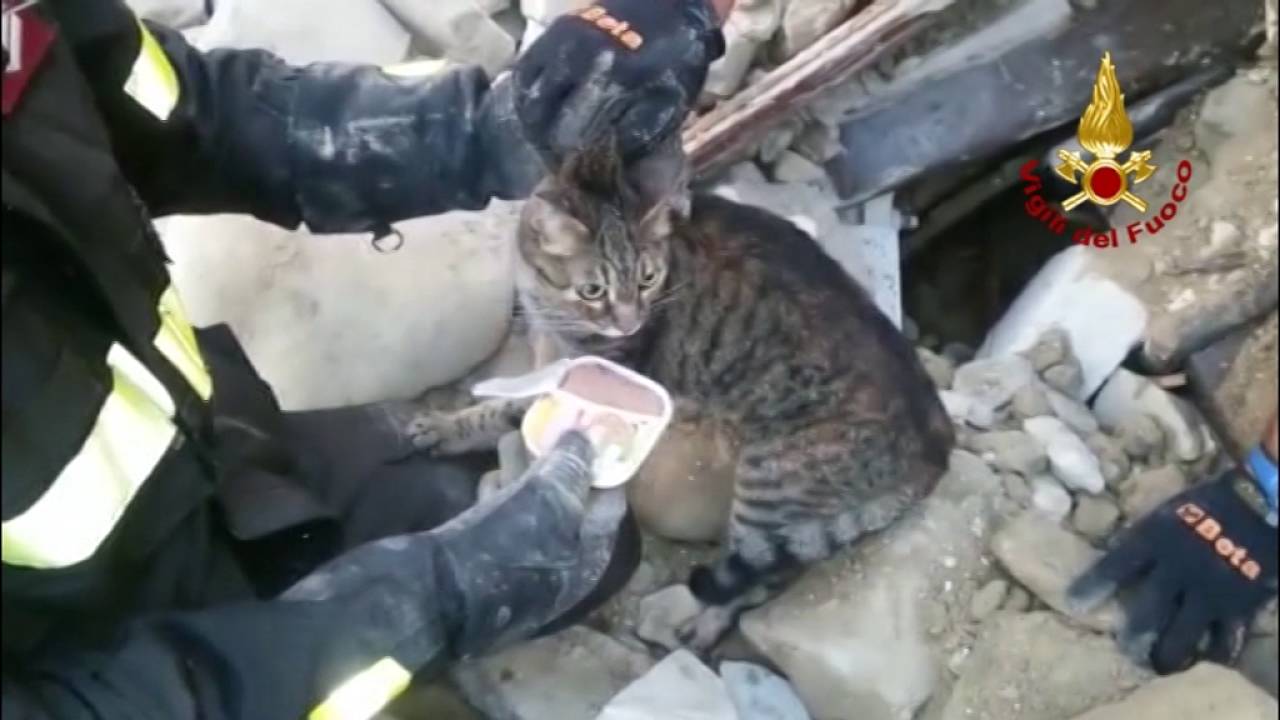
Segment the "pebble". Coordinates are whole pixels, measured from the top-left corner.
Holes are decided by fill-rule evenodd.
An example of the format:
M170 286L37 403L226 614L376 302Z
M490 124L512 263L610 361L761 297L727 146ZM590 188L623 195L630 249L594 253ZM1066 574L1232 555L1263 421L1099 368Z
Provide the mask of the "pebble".
M777 182L808 182L820 180L826 177L826 171L820 166L792 150L784 150L778 156L771 167L773 179Z
M1072 506L1072 497L1055 478L1045 475L1039 475L1032 478L1030 482L1032 505L1043 514L1055 521L1061 521L1070 514Z
M1079 364L1074 361L1053 366L1043 372L1042 376L1046 384L1073 397L1079 394L1083 386L1083 373Z
M1236 671L1210 662L1201 662L1186 671L1153 680L1118 702L1096 707L1074 720L1129 720L1151 718L1163 720L1203 720L1207 718L1238 720L1270 720L1277 716L1277 706L1275 700Z
M1011 401L1014 415L1019 419L1049 415L1053 413L1053 409L1044 390L1033 385L1027 385L1016 392Z
M607 704L598 716L598 720L666 720L679 717L696 718L700 720L738 720L738 714L723 681L688 650L680 649L668 655L648 672L627 686Z
M1100 541L1112 534L1120 519L1120 510L1111 499L1103 495L1095 496L1081 495L1077 500L1077 504L1072 517L1072 524L1075 529L1088 539L1095 541Z
M1126 453L1136 460L1144 460L1152 456L1158 456L1163 452L1165 441L1164 432L1156 421L1149 415L1145 413L1138 413L1124 419L1117 428L1117 434L1120 438Z
M1168 465L1151 469L1136 474L1125 484L1122 499L1124 515L1130 520L1136 520L1146 515L1158 506L1188 488L1188 481L1182 470L1176 465Z
M675 635L680 626L698 614L701 606L686 584L676 584L660 590L641 599L638 607L636 633L641 638L662 647L671 648L678 647L679 643Z
M972 441L972 447L985 458L990 455L992 465L998 470L1017 473L1026 478L1044 471L1048 468L1048 458L1043 447L1039 441L1024 431L1012 430L1010 431L997 431L979 434Z
M1046 394L1047 400L1055 416L1059 418L1080 436L1085 437L1097 432L1099 428L1099 423L1088 408L1082 403L1054 389L1049 389Z
M993 579L974 594L970 604L970 614L976 620L980 621L984 620L998 610L1006 600L1009 592L1009 583L1002 579Z
M1002 607L1003 610L1011 612L1027 612L1031 607L1032 602L1030 593L1024 588L1015 585L1011 587Z
M1106 486L1098 460L1079 437L1062 421L1052 417L1038 417L1023 420L1023 428L1045 446L1052 471L1068 488L1093 493L1101 492Z
M1045 331L1031 348L1024 353L1037 373L1041 373L1053 366L1066 361L1070 354L1070 339L1066 332L1060 327L1054 327Z
M1007 496L1022 507L1027 507L1031 504L1032 496L1032 491L1027 481L1020 475L1013 473L1006 473L1001 476L1002 483Z
M1086 445L1097 457L1107 487L1115 489L1128 477L1132 467L1129 457L1121 447L1119 442L1103 433L1099 432L1086 438Z
M994 410L1007 405L1018 390L1032 382L1034 375L1029 362L1021 356L1011 355L1002 357L985 358L966 363L956 369L952 384L952 390L972 399L973 403Z
M926 348L918 347L917 352L918 357L926 373L933 382L936 388L940 390L945 390L951 388L954 375L954 365L948 358L941 356Z

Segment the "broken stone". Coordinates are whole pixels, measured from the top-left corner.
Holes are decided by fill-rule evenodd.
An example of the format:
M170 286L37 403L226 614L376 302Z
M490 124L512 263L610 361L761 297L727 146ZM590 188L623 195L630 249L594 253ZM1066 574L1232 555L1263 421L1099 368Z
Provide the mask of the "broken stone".
M639 604L636 634L643 639L669 649L680 646L675 634L683 624L697 615L700 609L700 604L686 584L682 583L665 588L643 598Z
M1064 391L1080 400L1091 395L1123 360L1133 346L1138 343L1147 324L1147 311L1140 300L1096 271L1094 249L1073 245L1052 258L1026 286L1001 319L991 328L979 353L980 357L995 357L1023 351L1034 346L1046 331L1057 327L1070 337L1070 347L1081 369L1083 381L1078 393ZM1106 318L1107 323L1099 323L1098 318Z
M1027 507L1031 505L1032 499L1032 490L1026 479L1019 475L1014 473L1006 473L1001 476L1002 483L1007 496L1021 507Z
M949 417L956 422L965 422L974 404L973 399L960 393L944 389L939 391L939 397Z
M816 163L823 164L843 151L843 147L839 140L838 128L833 124L819 120L808 123L793 143L792 149L803 156Z
M1124 486L1122 497L1124 515L1132 521L1142 518L1161 504L1188 488L1188 481L1182 470L1176 465L1167 465L1162 467L1154 468L1135 474Z
M1072 523L1074 528L1087 538L1096 542L1106 539L1114 530L1120 519L1120 511L1114 502L1105 496L1093 496L1081 495L1077 500L1077 504L1072 517Z
M916 347L917 355L925 371L933 382L936 388L940 390L946 390L951 387L954 374L954 366L949 360L924 347Z
M1012 399L1012 408L1014 416L1019 419L1049 415L1053 412L1045 391L1033 385L1027 385L1016 392Z
M590 4L590 0L520 0L520 6L522 13L525 17L537 22L545 27L560 15L582 9Z
M1102 433L1098 432L1086 438L1086 445L1097 458L1105 481L1109 488L1117 488L1128 476L1132 466L1128 456L1117 441Z
M1191 462L1199 458L1204 450L1203 420L1191 404L1173 395L1146 378L1121 368L1109 378L1096 397L1093 404L1094 413L1104 427L1117 428L1130 418L1146 414L1158 423L1163 430L1171 451L1177 460Z
M1019 586L1013 586L1010 590L1008 595L1002 607L1002 610L1013 612L1025 612L1029 610L1031 606L1031 595L1023 588Z
M691 652L681 649L670 654L644 675L628 686L608 703L599 715L597 720L669 720L673 718L688 718L692 720L739 720L724 683ZM564 717L558 714L550 714L543 717Z
M951 386L954 391L972 399L974 405L993 411L1007 405L1018 390L1032 382L1034 376L1030 363L1020 356L1012 355L1003 357L974 360L956 368Z
M715 99L722 100L731 96L739 90L760 48L760 43L735 32L731 24L725 28L725 53L710 65L703 91Z
M647 654L635 651L607 636L581 626L574 626L556 634L532 640L488 656L458 663L452 671L453 678L469 702L487 717L514 720L542 720L546 718L569 720L594 720L612 697L634 680L648 671L653 664Z
M994 579L987 583L974 595L970 607L970 614L975 620L982 621L996 612L1005 601L1009 591L1009 585L1007 581L1002 579Z
M1201 662L1187 671L1156 679L1143 686L1121 701L1093 709L1086 713L1076 716L1073 720L1134 720L1140 718L1158 718L1162 720L1203 720L1207 718L1220 718L1234 720L1271 720L1277 716L1277 702L1252 684L1236 671L1208 662Z
M793 142L800 129L796 122L786 122L770 131L761 142L758 152L758 158L764 165L771 165Z
M380 0L419 41L431 49L433 55L440 55L458 63L481 65L492 78L506 68L515 57L516 45L514 39L483 10L470 0L434 0L428 4L412 0Z
M1117 435L1121 438L1126 453L1135 460L1145 460L1150 457L1161 455L1164 449L1165 439L1164 432L1152 417L1144 413L1137 413L1122 420L1116 429Z
M1068 627L1050 612L1036 612L1024 614L1000 614L985 624L964 672L959 678L941 715L941 720L1033 720L1069 717L1101 704L1117 700L1149 678L1149 674L1121 653L1112 639ZM1131 717L1161 717L1157 715L1132 715Z
M1222 220L1216 220L1211 223L1209 244L1205 251L1210 254L1215 254L1236 249L1239 245L1243 237L1239 228L1232 223Z
M1060 419L1080 436L1085 438L1099 430L1099 423L1090 411L1084 404L1065 394L1055 389L1049 389L1046 394L1048 402L1052 409L1054 415Z
M947 607L967 616L973 586L954 579L983 573L982 550L990 520L989 499L999 492L999 480L980 458L962 451L953 451L949 470L932 495L884 532L868 536L852 548L808 570L776 600L744 614L740 625L743 635L789 677L814 718L858 718L862 720L895 720L911 716L932 695L937 679L928 629L946 630ZM919 562L920 557L951 557L952 563Z
M1053 609L1094 630L1108 632L1118 628L1122 614L1114 600L1108 600L1089 613L1081 613L1068 602L1066 590L1070 583L1100 558L1101 554L1077 535L1043 519L1035 512L1028 512L1013 520L993 537L992 551L1000 562L1015 579Z
M1091 493L1101 492L1106 486L1098 461L1085 444L1064 422L1052 417L1035 417L1023 421L1023 428L1044 445L1053 474L1069 488Z
M1070 514L1072 506L1072 497L1053 476L1039 475L1030 479L1031 501L1032 506L1049 518L1059 523Z
M1082 368L1077 363L1065 363L1048 368L1042 375L1045 383L1051 387L1074 397L1080 397L1084 380Z
M856 4L855 0L792 0L787 2L783 11L781 26L777 39L777 55L780 60L789 59L816 41L846 18Z
M784 150L778 156L771 167L773 179L777 182L808 182L820 180L826 177L825 171L819 166L797 153L789 150Z
M975 437L972 442L972 448L986 459L989 453L991 464L998 470L1013 472L1027 478L1048 468L1048 458L1042 445L1033 437L1026 432L1014 430L984 433Z
M769 670L753 663L728 661L720 665L720 675L726 686L740 720L808 720L809 716L800 699L787 681Z
M1041 373L1055 365L1065 362L1070 355L1070 341L1066 332L1059 327L1053 327L1043 333L1033 346L1024 353L1037 373Z

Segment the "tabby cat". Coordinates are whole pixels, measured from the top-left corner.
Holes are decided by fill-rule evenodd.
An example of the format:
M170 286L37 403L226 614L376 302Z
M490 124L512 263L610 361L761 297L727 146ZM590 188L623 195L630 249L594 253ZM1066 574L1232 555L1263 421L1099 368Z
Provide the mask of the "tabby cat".
M858 284L803 231L769 212L710 195L696 195L685 213L671 182L655 194L653 183L622 172L611 143L601 143L566 164L558 175L546 178L524 208L519 235L519 303L535 334L539 360L593 353L618 360L664 385L676 399L681 419L711 417L731 429L737 449L735 485L729 525L721 556L713 567L695 570L688 583L705 608L682 632L682 641L698 650L708 649L744 610L777 593L803 566L823 559L862 536L885 527L931 490L945 469L953 440L950 422L911 347ZM454 413L425 415L411 428L420 446L447 454L489 446L518 423L525 404L492 400Z

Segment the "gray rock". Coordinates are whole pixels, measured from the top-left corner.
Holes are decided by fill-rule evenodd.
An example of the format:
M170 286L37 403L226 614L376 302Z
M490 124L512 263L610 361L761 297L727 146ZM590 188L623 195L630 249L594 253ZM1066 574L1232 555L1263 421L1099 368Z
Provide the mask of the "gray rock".
M724 99L731 96L740 89L760 48L761 42L740 33L731 24L724 28L725 42L725 54L711 64L703 91L716 99Z
M800 129L798 122L784 122L783 124L769 131L761 142L757 154L760 161L766 165L771 165L793 142Z
M975 620L982 621L994 614L1004 603L1009 593L1009 583L1002 579L994 579L982 587L973 597L970 607L970 614Z
M824 179L827 175L823 168L797 153L790 150L784 150L778 156L771 166L773 180L777 182L810 182Z
M630 580L628 582L626 588L629 592L636 593L643 593L652 589L658 581L657 574L652 563L647 560L642 560L638 565Z
M1012 408L1015 418L1022 419L1053 414L1053 409L1044 390L1033 385L1027 385L1016 392L1012 399Z
M938 390L946 390L951 387L954 375L954 367L950 360L923 347L916 347L917 355L925 371L929 376Z
M1025 612L1030 609L1032 601L1031 595L1024 588L1015 585L1010 590L1001 609L1011 612Z
M1163 453L1165 442L1164 432L1156 421L1149 415L1145 413L1138 413L1130 416L1121 421L1116 431L1122 442L1126 453L1135 460L1145 460L1153 456L1158 456Z
M1074 362L1069 362L1056 365L1044 371L1041 376L1049 386L1071 396L1079 396L1083 387L1083 372L1079 364Z
M1108 487L1113 489L1117 488L1128 476L1132 467L1129 457L1123 449L1119 442L1102 433L1096 433L1086 438L1086 445L1094 454L1097 458L1105 481Z
M1032 382L1034 377L1030 364L1026 359L1016 355L979 359L960 366L955 372L952 385L954 391L972 399L975 404L994 410L1007 405L1018 390Z
M1168 465L1151 469L1133 475L1123 488L1121 499L1125 517L1132 521L1141 518L1161 504L1188 488L1188 481L1182 470L1177 465Z
M649 670L653 663L647 654L635 651L607 636L581 626L574 626L554 635L536 639L481 658L460 662L452 670L453 679L469 702L487 717L505 720L542 720L549 718L568 720L594 720L611 697Z
M699 720L738 720L738 716L724 683L694 655L687 650L681 649L670 654L644 675L629 685L606 705L597 720L669 720L673 718L695 718ZM545 717L564 717L557 713Z
M700 609L701 605L684 583L665 588L643 598L639 603L636 633L640 638L668 649L679 647L675 634L681 625L696 616Z
M1118 700L1150 677L1149 673L1136 665L1121 653L1112 639L1069 627L1049 611L1023 614L1000 614L984 625L965 670L956 683L941 715L941 720L1038 720L1069 717L1100 704ZM1136 717L1160 717L1156 715L1132 715Z
M1174 458L1184 462L1191 462L1199 458L1205 449L1204 420L1192 404L1173 395L1146 378L1119 367L1104 384L1095 398L1093 406L1095 415L1106 428L1117 428L1130 418L1147 414L1161 426Z
M1204 248L1205 253L1211 255L1230 251L1238 248L1244 236L1237 226L1224 220L1214 220L1210 226L1210 239L1208 247Z
M792 145L792 149L815 163L824 163L842 152L843 148L839 140L839 131L837 126L819 119L815 119L807 125Z
M1073 430L1082 437L1086 437L1098 431L1099 423L1087 407L1072 397L1053 389L1049 389L1046 394L1048 402L1055 416L1059 418Z
M1086 713L1076 716L1073 720L1133 720L1150 718L1164 720L1204 720L1208 718L1221 718L1225 720L1273 720L1278 710L1276 701L1254 686L1236 671L1208 662L1201 662L1187 671L1153 680L1119 702L1095 708Z
M1024 420L1022 424L1024 429L1044 445L1053 474L1069 488L1090 493L1100 493L1105 487L1105 482L1098 459L1090 451L1084 442L1064 423L1056 418L1048 417L1037 417Z
M1053 476L1039 475L1030 479L1031 501L1032 506L1045 516L1056 522L1060 522L1070 514L1072 506L1072 497Z
M1004 412L997 410L986 404L975 402L970 407L965 420L970 426L983 430L989 430L997 426L1004 418Z
M1043 447L1034 437L1023 431L1014 430L982 433L972 439L972 448L998 470L1018 473L1024 477L1029 477L1048 469L1048 458Z
M1104 495L1092 496L1081 495L1077 500L1077 505L1072 517L1072 524L1075 529L1087 538L1094 541L1101 541L1110 535L1118 524L1120 517L1120 510L1112 500Z
M1033 346L1024 353L1037 373L1041 373L1053 366L1066 361L1071 355L1070 341L1066 332L1060 327L1053 327L1043 333Z
M1106 601L1089 613L1082 613L1068 601L1066 591L1071 582L1100 558L1101 554L1077 535L1045 520L1034 512L1028 512L1015 519L995 535L992 542L992 551L1005 569L1020 583L1053 609L1092 629L1105 632L1118 628L1122 615L1115 601Z
M787 2L782 15L782 24L777 37L777 48L780 59L789 59L819 39L829 30L845 19L856 4L854 0L806 0L802 2Z
M492 78L506 68L515 57L516 41L481 8L470 0L434 0L428 4L409 0L380 0L415 37L448 59L459 63L481 65Z
M1030 507L1032 500L1032 491L1028 481L1021 476L1015 473L1006 473L1001 475L1001 479L1006 495L1012 500L1022 507Z
M753 663L728 661L721 664L720 675L726 686L731 699L737 711L739 720L809 720L809 715L800 699L787 681L769 670Z
M948 390L939 390L939 397L950 418L955 422L965 422L974 404L974 400L970 397L954 391Z

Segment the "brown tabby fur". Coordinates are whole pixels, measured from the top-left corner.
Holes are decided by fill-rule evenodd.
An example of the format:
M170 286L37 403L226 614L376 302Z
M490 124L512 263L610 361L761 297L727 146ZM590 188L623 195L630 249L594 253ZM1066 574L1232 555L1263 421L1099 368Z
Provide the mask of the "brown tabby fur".
M858 285L805 232L771 213L714 196L695 196L687 219L665 202L653 202L624 179L610 150L604 147L569 164L558 178L548 178L527 205L520 234L520 303L532 327L559 355L594 354L615 358L664 385L677 398L682 417L711 417L731 430L737 441L736 477L729 526L721 558L713 568L696 571L689 584L706 608L681 639L701 649L716 641L741 610L774 594L801 568L890 523L930 491L944 470L953 440L950 423L912 348ZM522 406L487 402L450 417L424 422L425 444L455 451L489 443L519 418ZM585 301L576 290L586 283L605 287L601 298ZM472 430L469 441L459 436L459 422Z

